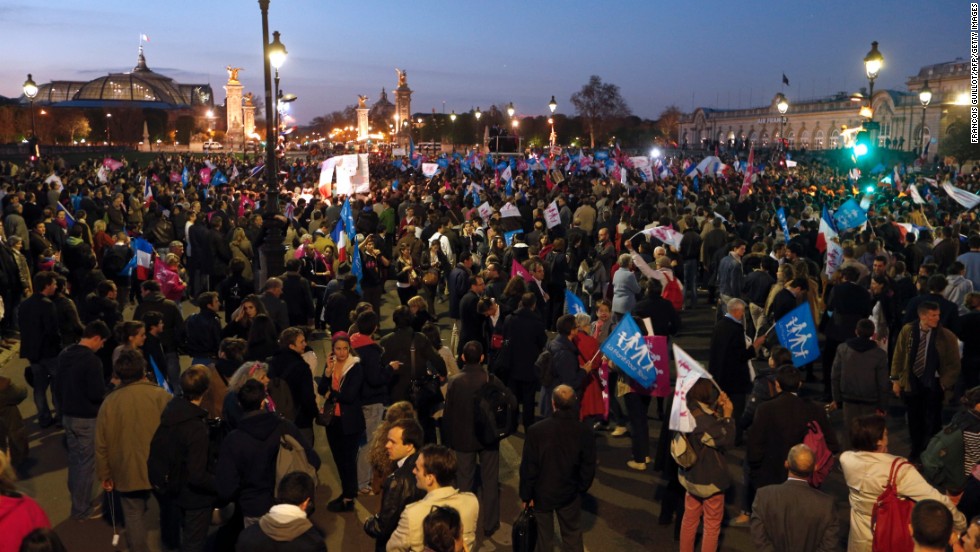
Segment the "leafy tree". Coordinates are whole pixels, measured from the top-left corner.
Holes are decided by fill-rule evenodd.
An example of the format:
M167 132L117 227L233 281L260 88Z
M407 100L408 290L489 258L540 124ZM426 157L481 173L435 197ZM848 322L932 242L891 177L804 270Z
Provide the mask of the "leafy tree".
M91 132L91 127L88 119L83 113L76 111L71 111L58 115L56 133L61 138L66 138L69 144L74 143L76 139L87 138Z
M972 144L970 138L970 125L968 119L958 118L950 124L946 136L942 139L940 150L941 156L950 156L955 158L958 165L962 166L965 163L972 160L980 160L980 144Z
M679 124L682 114L681 110L675 105L670 105L661 112L656 122L656 129L659 135L670 142L677 142L679 137Z
M630 109L621 95L617 85L610 83L603 83L600 77L592 74L588 83L584 85L580 91L572 95L570 99L577 112L583 119L589 134L591 147L595 147L596 135L604 133L611 119L625 117L631 115Z

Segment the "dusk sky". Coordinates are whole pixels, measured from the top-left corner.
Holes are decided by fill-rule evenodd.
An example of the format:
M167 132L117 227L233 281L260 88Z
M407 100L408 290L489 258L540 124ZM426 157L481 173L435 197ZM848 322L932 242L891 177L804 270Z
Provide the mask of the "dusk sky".
M618 86L634 114L653 119L670 103L689 113L693 106L732 108L765 105L780 88L783 72L792 82L786 93L791 102L867 86L862 60L876 39L886 62L875 88L906 89L905 81L924 65L969 57L969 2L948 0L913 2L906 0L767 2L758 0L669 2L630 0L603 2L577 0L472 2L439 0L338 2L326 0L270 0L270 31L279 30L290 55L281 71L282 90L299 96L292 109L299 123L355 103L359 93L376 102L382 86L390 91L396 84L395 67L407 70L413 111L465 111L513 102L520 115L542 115L554 94L560 113L574 114L569 98L594 74ZM108 73L128 71L135 65L140 32L150 36L144 50L149 68L184 83L211 83L218 103L224 102L225 65L243 67L240 77L246 90L263 97L260 11L256 0L181 0L134 2L130 0L49 0L39 3L22 0L0 0L0 96L17 97L28 72L39 84L55 80L89 80Z

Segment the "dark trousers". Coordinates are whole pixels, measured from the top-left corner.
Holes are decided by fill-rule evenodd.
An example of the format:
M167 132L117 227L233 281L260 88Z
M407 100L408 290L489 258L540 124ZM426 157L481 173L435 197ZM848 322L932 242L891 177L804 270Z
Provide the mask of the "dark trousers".
M925 449L931 437L937 433L942 426L941 422L943 395L942 389L936 389L923 390L915 393L902 394L907 410L907 416L911 447L910 460L916 460Z
M651 401L651 396L632 392L625 395L624 399L629 417L633 461L640 463L644 463L649 455L650 440L649 435L649 426L647 414Z
M557 515L561 541L561 552L580 552L584 550L580 520L581 516L581 499L577 496L570 504L552 511L541 511L535 510L537 521L537 551L552 551L554 547L555 531L553 514Z
M698 263L698 259L688 259L683 262L684 303L687 308L692 308L696 305L697 295L697 283Z
M342 496L346 499L355 499L358 491L357 484L357 452L361 434L345 434L342 429L339 418L335 418L327 428L327 436L329 445L337 467L342 486Z
M180 550L183 552L204 552L210 526L212 511L211 507L199 509L180 509L181 519L181 543Z
M621 403L616 395L617 384L620 376L618 370L610 370L608 374L609 410L608 421L611 426L621 426L627 424L627 417L623 410Z
M409 300L417 294L416 288L412 287L396 287L397 292L401 305L407 305Z
M525 432L535 421L535 396L540 386L537 382L518 381L513 379L509 382L509 386L518 400L521 410L521 417L523 428Z
M56 419L48 404L47 397L47 391L51 383L56 376L56 370L58 362L56 357L43 359L36 363L31 363L30 366L33 378L33 396L37 412L37 419L39 424L48 424ZM52 394L52 401L54 406L54 410L60 414L59 404L60 400L56 394Z
M373 307L375 312L380 313L381 311L381 303L384 290L383 285L377 286L362 286L363 296L363 301L370 303Z
M836 355L838 347L842 342L827 338L825 342L823 350L821 354L823 366L822 380L824 388L825 395L829 395L831 391L831 378L832 368ZM807 373L812 375L813 367L813 363L807 365Z
M478 452L457 452L457 471L456 480L457 488L462 492L474 492L479 497L479 525L488 536L493 533L500 527L499 484L499 449L486 449ZM476 482L477 459L479 459L479 486Z

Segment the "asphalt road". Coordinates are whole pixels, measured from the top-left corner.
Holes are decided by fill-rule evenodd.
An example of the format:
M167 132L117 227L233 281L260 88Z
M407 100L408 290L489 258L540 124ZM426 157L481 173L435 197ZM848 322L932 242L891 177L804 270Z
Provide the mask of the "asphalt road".
M599 466L595 481L583 503L583 525L586 548L592 551L677 550L677 542L673 537L673 526L657 525L660 504L654 497L663 480L650 466L645 473L629 469L625 463L631 458L629 436L615 438L600 432L597 436ZM35 423L35 408L30 398L20 406L30 431L31 456L38 461L20 483L24 492L38 500L70 552L112 552L112 527L102 520L80 522L69 519L69 496L67 488L67 457L63 442L63 431L53 427L42 431ZM325 531L329 550L371 550L374 542L362 531L363 521L379 509L380 497L360 495L355 512L342 514L328 513L324 504L339 493L339 480L322 428L316 426L316 447L323 460L313 521ZM523 436L517 433L501 444L500 474L502 527L491 541L478 542L477 551L510 550L510 523L518 516L520 504L516 491ZM676 342L697 359L706 361L715 314L702 298L700 306L682 313L683 328ZM754 548L747 528L725 527L722 532L721 551L750 551ZM823 489L836 497L842 521L842 539L846 539L847 513L846 488L839 470L834 470ZM897 409L889 420L889 433L893 453L908 453L907 433L901 411ZM8 352L0 357L0 373L23 384L24 361L14 358ZM743 450L728 452L729 467L735 481L741 481ZM651 456L655 455L660 426L654 401L650 410ZM384 330L390 327L390 311L397 298L390 289L383 310ZM737 498L740 488L729 493L727 517L738 515ZM158 525L153 518L150 539L151 550L161 550ZM321 358L325 357L330 342L322 340L312 342ZM840 428L840 413L832 413L832 421ZM446 303L438 303L437 309L444 318ZM817 396L816 388L803 391ZM183 358L185 367L190 359Z

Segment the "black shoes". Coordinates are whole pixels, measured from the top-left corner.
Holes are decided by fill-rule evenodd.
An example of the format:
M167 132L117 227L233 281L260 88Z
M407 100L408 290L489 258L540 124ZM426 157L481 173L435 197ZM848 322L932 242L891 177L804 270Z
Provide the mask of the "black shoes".
M355 508L354 499L345 499L341 496L331 501L327 504L327 511L338 513L354 511Z

